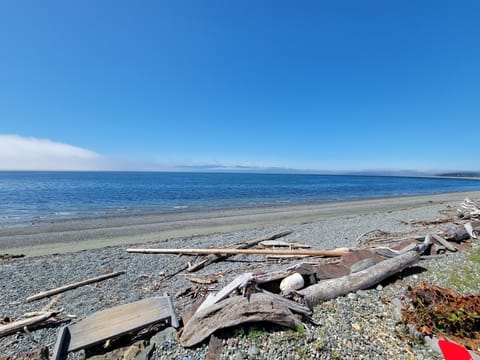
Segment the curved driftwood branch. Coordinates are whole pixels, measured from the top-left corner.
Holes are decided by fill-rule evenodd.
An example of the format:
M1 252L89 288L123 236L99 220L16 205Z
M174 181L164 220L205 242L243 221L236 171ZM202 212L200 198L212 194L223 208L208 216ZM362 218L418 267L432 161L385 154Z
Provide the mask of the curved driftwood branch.
M191 347L203 341L217 330L226 328L245 323L256 322L269 322L292 328L296 328L303 324L292 313L287 307L266 294L260 293L254 293L248 297L236 296L224 300L196 313L187 323L180 338L181 345L185 347Z
M394 258L388 259L377 264L362 271L338 278L321 281L316 284L299 291L296 293L302 296L309 307L312 307L322 301L332 299L346 294L350 292L371 287L377 284L387 278L399 272L415 263L420 258L420 254L416 251L410 251Z

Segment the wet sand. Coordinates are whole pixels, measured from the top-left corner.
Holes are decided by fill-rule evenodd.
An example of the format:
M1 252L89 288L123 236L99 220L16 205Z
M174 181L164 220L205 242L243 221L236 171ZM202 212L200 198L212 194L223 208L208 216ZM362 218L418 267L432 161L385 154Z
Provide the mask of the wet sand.
M219 233L224 233L281 226L296 225L327 220L339 220L346 218L359 217L358 221L362 221L361 216L366 215L373 217L388 217L390 213L400 211L411 211L413 217L424 208L439 210L449 204L458 207L465 197L480 198L480 191L473 192L452 193L433 195L340 202L311 205L285 206L259 208L205 211L201 212L184 212L121 217L105 217L22 224L12 227L0 229L0 254L24 254L28 256L36 256L79 251L118 245L129 245L170 240Z

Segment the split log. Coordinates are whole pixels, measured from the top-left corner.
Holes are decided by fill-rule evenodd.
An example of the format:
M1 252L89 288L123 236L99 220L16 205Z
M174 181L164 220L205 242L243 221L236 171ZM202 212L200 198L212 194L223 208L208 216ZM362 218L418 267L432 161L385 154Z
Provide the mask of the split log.
M216 331L222 329L246 323L257 322L269 322L295 329L302 325L301 321L297 319L287 307L266 294L260 293L254 293L248 297L237 296L226 299L201 311L197 311L195 314L185 325L183 332L180 338L181 345L185 347L190 347L200 343Z
M237 277L226 286L216 293L214 294L209 294L205 301L201 304L197 310L197 312L210 306L211 306L227 297L234 291L240 288L245 287L248 283L252 281L253 277L253 273L245 273Z
M420 254L416 251L410 251L401 255L381 262L369 268L362 271L338 278L334 279L325 280L296 292L303 297L307 305L311 308L320 302L338 297L354 291L369 288L379 283L385 279L395 274L412 265L419 260Z
M35 316L20 320L4 325L0 326L0 338L23 330L26 327L39 324L45 321L57 313L58 312L45 312Z
M64 292L73 289L93 283L101 281L118 276L125 273L123 270L118 272L110 273L85 280L60 287L39 293L35 295L26 298L26 302L30 302Z
M240 254L251 255L302 255L332 257L339 257L348 253L351 250L347 248L339 248L331 250L314 250L310 249L290 250L253 249L220 249L216 248L212 249L192 248L180 249L171 249L167 248L163 249L153 249L143 248L135 249L131 248L126 251L132 253L155 254L188 254L192 255L201 254L219 254L236 255Z
M233 246L233 248L240 249L245 249L253 247L262 242L267 241L273 241L280 238L284 237L293 233L293 230L289 230L287 231L281 232L267 237L258 239L237 245ZM223 254L209 254L206 258L195 264L188 266L187 271L192 272L196 271L210 264L229 257L229 255Z

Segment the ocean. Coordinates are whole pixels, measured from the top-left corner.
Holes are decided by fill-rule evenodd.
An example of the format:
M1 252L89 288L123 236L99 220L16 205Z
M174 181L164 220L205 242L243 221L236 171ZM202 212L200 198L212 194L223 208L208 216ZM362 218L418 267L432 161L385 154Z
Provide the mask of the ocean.
M139 214L239 208L320 203L353 200L432 194L461 191L480 190L480 180L467 179L331 175L223 173L178 173L156 172L0 172L0 226L6 226L20 223L52 220Z

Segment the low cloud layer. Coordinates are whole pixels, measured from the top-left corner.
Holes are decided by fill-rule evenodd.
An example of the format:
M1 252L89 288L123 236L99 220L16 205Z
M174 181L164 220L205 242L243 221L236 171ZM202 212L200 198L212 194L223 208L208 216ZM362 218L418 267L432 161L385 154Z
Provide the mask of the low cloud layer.
M41 139L30 137L26 137L15 135L4 135L0 134L0 170L96 170L105 169L106 165L105 160L102 156L92 151L78 147L45 139Z

